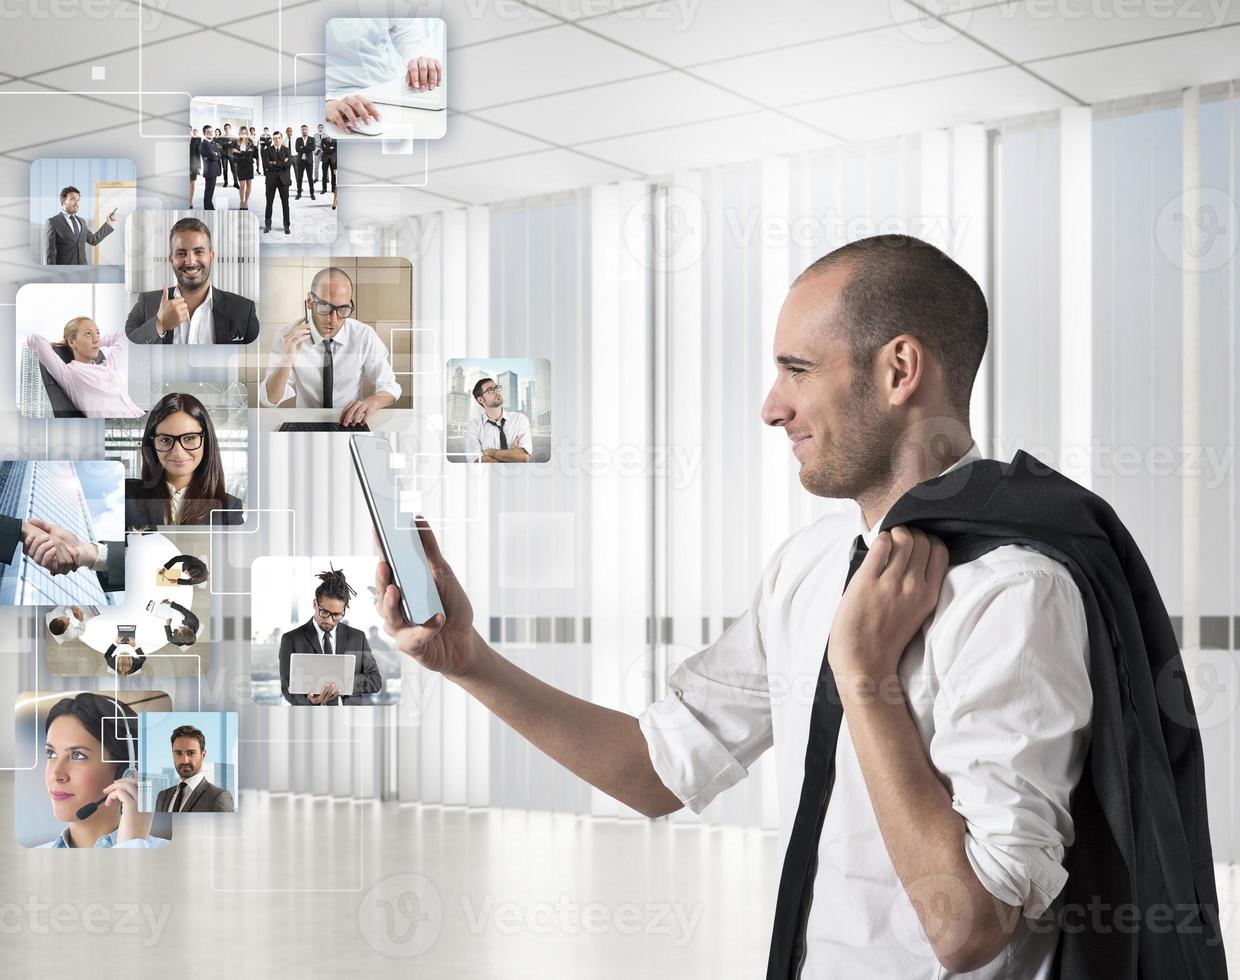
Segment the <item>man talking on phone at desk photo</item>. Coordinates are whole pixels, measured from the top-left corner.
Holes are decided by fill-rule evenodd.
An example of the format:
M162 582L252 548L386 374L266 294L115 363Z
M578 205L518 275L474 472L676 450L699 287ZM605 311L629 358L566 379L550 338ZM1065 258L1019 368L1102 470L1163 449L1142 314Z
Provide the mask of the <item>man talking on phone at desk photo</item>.
M1106 502L1022 451L1009 464L984 457L971 433L968 406L988 338L987 300L972 276L936 247L905 235L882 235L847 244L811 264L792 283L775 325L773 382L761 410L762 422L786 432L804 489L819 497L852 499L859 507L830 513L789 537L770 558L749 607L709 647L683 661L668 677L668 695L634 716L563 693L508 661L474 629L474 608L423 517L415 532L444 610L419 623L407 620L390 566L379 562L376 605L400 651L461 687L535 746L599 790L652 819L688 807L698 813L774 747L783 858L770 944L768 978L934 977L968 973L972 978L1226 977L1206 813L1201 740L1171 623L1135 542ZM1193 912L1189 925L1157 928L1154 919L1166 908ZM1151 918L1147 929L1123 928L1124 909ZM1086 910L1102 907L1115 917L1099 923Z
M377 411L392 405L402 393L390 363L389 352L373 327L355 317L354 280L344 269L330 266L319 270L314 276L304 300L304 316L276 332L269 358L267 374L259 391L263 406L339 409L339 424L345 428L361 426ZM364 381L373 391L364 396Z

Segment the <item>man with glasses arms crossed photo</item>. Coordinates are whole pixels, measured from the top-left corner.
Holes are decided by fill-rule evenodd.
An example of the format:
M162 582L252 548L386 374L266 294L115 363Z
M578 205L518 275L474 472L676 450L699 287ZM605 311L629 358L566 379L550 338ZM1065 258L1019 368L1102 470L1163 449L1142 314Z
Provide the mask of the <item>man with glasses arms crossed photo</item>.
M485 377L478 380L472 390L473 397L483 409L483 413L470 421L465 435L465 455L468 462L492 463L497 462L529 463L531 442L529 419L523 413L503 410L502 387L491 378Z
M373 327L353 317L355 312L353 279L341 268L328 266L315 274L305 301L307 315L276 332L260 397L263 405L271 407L340 408L339 422L343 426L357 426L365 423L374 412L393 404L402 392L389 361L389 353ZM373 394L363 397L363 381L370 385Z

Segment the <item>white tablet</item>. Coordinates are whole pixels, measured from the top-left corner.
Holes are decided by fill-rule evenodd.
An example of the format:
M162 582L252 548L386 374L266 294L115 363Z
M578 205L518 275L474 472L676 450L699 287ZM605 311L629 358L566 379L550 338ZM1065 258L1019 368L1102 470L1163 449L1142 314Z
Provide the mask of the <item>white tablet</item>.
M334 682L341 695L351 695L353 691L356 656L352 654L322 654L292 653L290 662L289 693L306 695L319 692L327 681Z

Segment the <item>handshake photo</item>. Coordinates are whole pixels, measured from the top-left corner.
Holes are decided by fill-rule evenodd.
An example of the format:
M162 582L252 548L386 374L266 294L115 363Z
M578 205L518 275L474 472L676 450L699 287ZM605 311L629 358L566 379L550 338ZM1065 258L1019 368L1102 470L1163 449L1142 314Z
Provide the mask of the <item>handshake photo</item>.
M26 556L55 575L66 574L82 567L93 568L100 560L100 544L83 540L71 532L43 519L32 518L22 522L20 534L21 545Z

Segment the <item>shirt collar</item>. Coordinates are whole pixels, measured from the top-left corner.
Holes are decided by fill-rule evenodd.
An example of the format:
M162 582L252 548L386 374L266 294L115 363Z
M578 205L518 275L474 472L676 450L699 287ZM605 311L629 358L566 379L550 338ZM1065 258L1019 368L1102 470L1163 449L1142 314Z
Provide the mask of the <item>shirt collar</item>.
M113 848L116 844L116 835L118 830L99 837L93 846L97 848ZM55 848L70 848L74 846L69 842L68 830L67 826L58 838L48 846Z
M189 484L178 490L170 483L166 483L166 488L171 498L176 499L182 498L188 488Z
M858 509L858 530L867 548L872 545L880 530L890 507L868 530L865 526L864 515ZM981 451L974 440L967 451L955 462L942 471L939 476L966 465L982 458Z
M506 421L508 417L508 414L506 410L502 411L499 419L491 420L486 414L484 409L482 416L482 423L486 425L489 421L498 426L500 421Z
M187 783L186 801L193 792L205 777L204 773L200 770L199 772L185 780L180 781ZM184 804L184 800L181 802Z
M331 339L341 346L345 346L347 337L351 329L353 318L349 317L344 320L340 329ZM309 322L310 329L315 341L315 346L321 349L324 338L318 330L312 319Z

